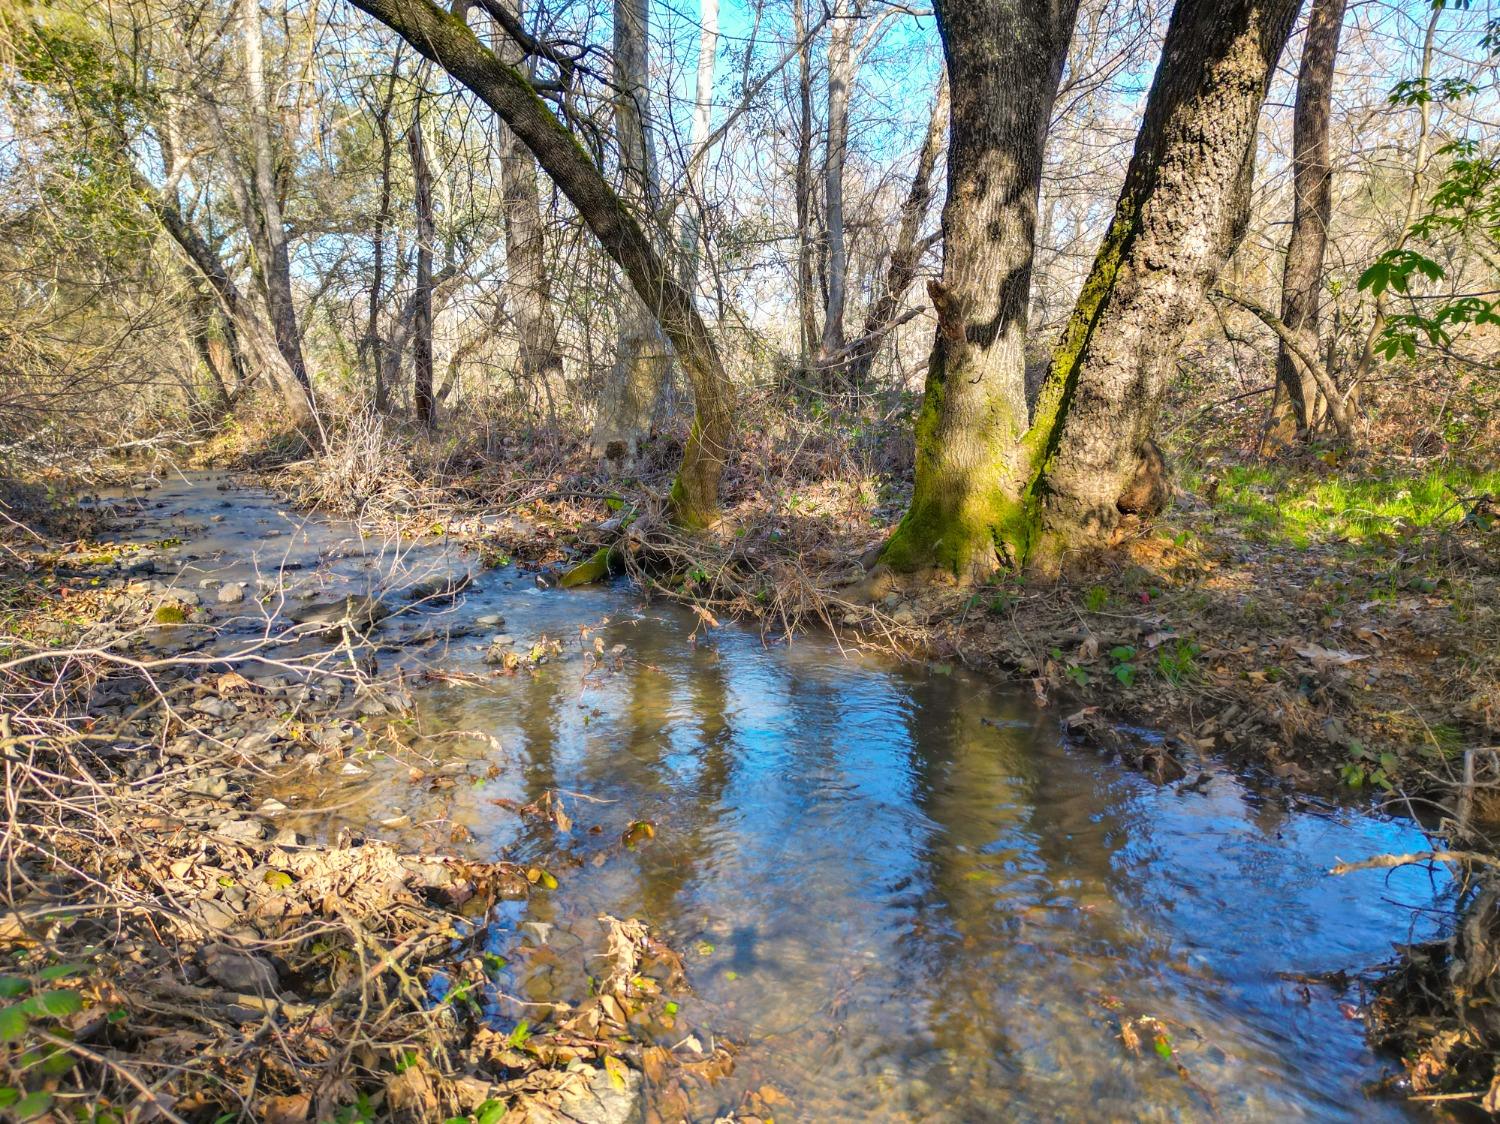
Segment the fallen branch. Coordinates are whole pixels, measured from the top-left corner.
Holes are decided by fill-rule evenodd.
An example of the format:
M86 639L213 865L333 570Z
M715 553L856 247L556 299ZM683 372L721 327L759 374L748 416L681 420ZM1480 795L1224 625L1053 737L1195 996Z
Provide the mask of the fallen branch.
M1403 854L1388 854L1353 863L1340 862L1330 869L1332 875L1341 875L1362 870L1387 869L1427 862L1471 863L1500 869L1500 857L1472 851L1428 851Z

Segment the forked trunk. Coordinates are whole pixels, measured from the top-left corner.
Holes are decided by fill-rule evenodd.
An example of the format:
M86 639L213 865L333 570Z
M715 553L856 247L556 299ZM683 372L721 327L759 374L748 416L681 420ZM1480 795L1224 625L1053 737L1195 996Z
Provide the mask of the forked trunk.
M1299 340L1302 351L1314 357L1319 355L1319 304L1328 226L1332 209L1332 173L1329 149L1329 125L1333 84L1346 0L1313 0L1299 73L1294 118L1294 217L1284 264L1280 321ZM1321 405L1316 377L1285 342L1278 349L1277 387L1265 443L1267 450L1305 440L1313 432L1327 403Z

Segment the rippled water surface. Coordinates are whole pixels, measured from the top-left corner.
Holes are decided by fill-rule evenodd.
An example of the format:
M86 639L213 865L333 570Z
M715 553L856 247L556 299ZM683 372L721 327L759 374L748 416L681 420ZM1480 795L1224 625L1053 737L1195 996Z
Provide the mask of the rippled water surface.
M506 623L395 658L480 678L419 691L417 717L395 731L434 768L464 762L466 782L437 790L411 783L411 759L369 754L367 775L288 787L282 795L301 814L300 826L324 834L348 827L427 846L471 833L466 850L547 863L562 886L495 924L494 948L546 944L545 953L513 957L513 994L545 1001L559 976L583 959L600 913L642 917L685 953L694 992L681 1000L684 1027L725 1036L741 1047L735 1077L704 1095L703 1119L735 1105L744 1089L770 1083L792 1100L791 1119L830 1121L1387 1119L1405 1115L1401 1104L1366 1098L1364 1086L1384 1072L1334 994L1280 977L1367 967L1425 928L1413 912L1444 892L1419 871L1327 876L1333 861L1425 847L1413 825L1264 795L1211 763L1194 787L1158 787L1060 739L1056 716L1014 691L953 668L920 669L845 654L818 637L779 646L735 626L705 630L690 613L642 602L627 586L561 593L509 568L482 573L461 604L422 626L461 627L496 612ZM303 524L254 491L216 492L211 478L167 484L134 533L145 539L179 533L192 574L243 571L255 555L307 562L294 576L327 589L386 581L394 544L362 544L337 524ZM535 670L502 676L480 661L480 649L502 630L524 651L544 635L561 641L561 653ZM1168 1031L1169 1059L1145 1040L1138 1055L1121 1042L1121 1019L1152 1015ZM530 800L560 792L572 829L568 833L493 802ZM451 564L455 557L428 546L404 555L406 570ZM657 835L626 851L618 840L633 820L651 820Z

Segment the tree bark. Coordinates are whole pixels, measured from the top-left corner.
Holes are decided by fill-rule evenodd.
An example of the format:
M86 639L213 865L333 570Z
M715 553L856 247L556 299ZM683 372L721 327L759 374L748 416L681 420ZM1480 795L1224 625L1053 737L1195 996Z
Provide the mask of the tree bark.
M256 242L260 278L279 348L296 381L311 401L312 389L301 346L301 341L291 283L289 249L274 165L264 73L265 64L259 0L241 0L241 21L246 87L246 100L251 138L253 213L246 216L249 228L260 235Z
M549 404L562 388L564 371L558 344L558 330L551 303L551 287L546 266L544 232L535 160L527 148L503 120L499 126L499 159L503 194L508 299L515 315L519 344L520 369L523 380L540 387ZM519 69L528 65L523 52L502 30L497 49L502 61ZM524 20L525 10L522 0L499 0L518 22Z
M815 354L820 344L813 262L816 237L812 228L813 210L812 148L813 138L811 49L808 39L803 0L793 0L794 31L800 44L798 54L799 67L797 157L794 178L796 218L797 267L796 278L799 319L799 361L803 371L811 370Z
M444 12L429 0L349 0L396 31L416 49L470 89L505 120L571 202L610 257L622 268L637 296L651 307L693 386L696 414L670 500L673 519L690 529L706 526L718 516L718 486L728 452L733 423L733 393L718 351L692 299L673 274L651 240L587 154L551 112L519 71L506 65L480 44L462 21Z
M1318 355L1319 302L1328 229L1332 207L1332 173L1329 149L1329 128L1333 84L1346 0L1313 0L1301 59L1294 115L1294 214L1284 265L1280 320L1309 355ZM1264 448L1285 446L1309 437L1319 419L1319 387L1313 373L1304 369L1293 349L1284 340L1278 349L1277 388Z
M670 367L670 357L650 305L626 292L619 310L615 361L602 394L593 440L594 452L620 469L634 465L642 442L649 436L656 406ZM615 132L620 155L623 198L637 209L653 230L659 187L654 147L648 125L649 0L615 0L613 55L615 94Z
M426 158L419 97L414 108L407 139L412 166L416 225L416 272L414 298L413 345L413 406L418 423L431 429L435 422L435 405L433 389L433 247L435 232L432 196L432 174Z
M916 428L916 475L911 506L882 553L881 562L900 572L942 572L962 580L987 578L1001 564L996 545L1009 539L1019 512L1000 488L1027 423L1024 369L1024 341L1044 143L1077 12L1077 0L938 0L937 13L947 64L952 116L948 162L948 195L943 214L944 258L942 280L928 285L939 322Z
M1051 365L1025 445L1023 464L1031 479L1023 499L1038 501L1040 508L1008 537L1013 554L1026 554L1039 569L1054 570L1072 548L1106 541L1118 523L1117 503L1134 476L1153 427L1173 361L1207 289L1241 239L1247 221L1257 123L1267 86L1296 14L1299 0L1179 0L1171 20L1117 210Z
M845 349L844 321L847 299L848 257L845 234L844 205L844 175L848 144L848 125L850 94L854 68L852 49L854 18L846 1L836 7L829 38L827 86L827 138L824 163L825 246L827 275L827 293L818 362L825 382L830 381Z
M949 96L946 78L941 76L927 130L907 196L903 203L897 235L891 254L881 294L868 311L858 339L849 347L848 382L857 389L867 382L876 355L895 322L906 293L914 280L923 255L929 247L928 240L918 240L932 195L932 178L947 129Z
M372 267L369 294L365 348L372 376L374 409L383 415L389 408L382 337L380 331L380 315L384 286L386 232L391 217L393 140L390 120L399 72L399 58L393 61L384 98L376 114L376 123L381 143L379 202L372 236Z

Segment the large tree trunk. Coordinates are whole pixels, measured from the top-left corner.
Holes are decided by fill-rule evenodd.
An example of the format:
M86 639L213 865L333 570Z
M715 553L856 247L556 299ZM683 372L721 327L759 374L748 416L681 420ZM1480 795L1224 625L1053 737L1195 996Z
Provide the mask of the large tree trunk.
M657 402L670 367L670 357L650 305L625 292L619 311L615 362L602 394L593 441L594 452L621 468L634 465L642 441L649 435ZM658 196L658 177L653 143L647 127L648 108L649 0L615 0L613 46L616 138L620 154L623 197L644 216L651 230Z
M622 268L637 296L651 307L692 384L696 414L671 497L672 516L686 527L704 527L717 518L719 484L732 435L733 393L719 353L688 291L683 288L652 241L582 147L549 110L523 75L486 50L462 22L427 0L349 0L401 34L412 46L470 89L506 121L570 201L611 258Z
M925 137L902 210L896 239L892 248L882 292L868 311L859 337L848 349L848 382L855 387L861 387L868 379L875 356L894 325L904 297L929 246L928 240L918 240L932 195L932 179L947 128L949 97L946 79L941 77Z
M1077 0L938 0L937 12L947 63L952 106L948 166L948 195L943 214L944 260L942 280L928 285L939 321L917 425L916 479L911 506L882 554L882 562L901 572L945 572L962 580L987 577L998 567L997 543L1007 540L1018 514L1000 489L1027 421L1024 372L1026 317L1044 142L1077 11Z
M818 362L825 381L832 381L833 368L840 365L845 340L844 321L847 298L848 256L845 233L844 204L844 173L847 154L850 93L854 69L852 46L854 20L847 0L843 0L835 9L829 40L827 86L827 138L824 163L824 201L826 241L827 294Z
M1013 553L1024 554L1030 544L1035 565L1052 570L1071 548L1106 541L1118 523L1118 502L1138 471L1177 352L1208 288L1242 237L1248 214L1257 122L1268 83L1295 17L1300 0L1179 0L1170 24L1117 210L1054 358L1025 447L1025 467L1032 475L1042 533L1032 542L1030 520L1006 536Z
M499 124L499 158L503 197L507 279L507 299L514 312L519 342L520 373L525 382L539 388L550 403L563 387L563 362L558 346L558 330L551 303L551 288L546 266L544 232L535 159L504 121ZM502 32L497 51L507 64L525 70L528 63L518 46ZM520 0L499 0L521 22L526 10Z
M1318 356L1318 314L1327 231L1332 209L1332 175L1329 148L1329 127L1333 84L1346 0L1313 0L1300 66L1294 116L1294 214L1283 270L1281 321L1300 342L1302 351ZM1319 394L1315 372L1305 369L1296 352L1283 342L1278 351L1276 393L1265 443L1268 448L1283 447L1308 436L1319 421Z
M431 428L436 420L433 386L433 247L435 232L432 196L432 174L426 158L419 97L413 112L413 119L408 132L408 146L412 165L417 242L413 332L413 402L416 418L421 425Z

